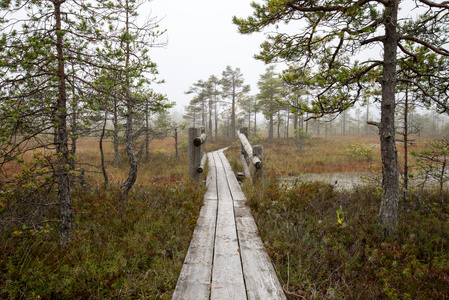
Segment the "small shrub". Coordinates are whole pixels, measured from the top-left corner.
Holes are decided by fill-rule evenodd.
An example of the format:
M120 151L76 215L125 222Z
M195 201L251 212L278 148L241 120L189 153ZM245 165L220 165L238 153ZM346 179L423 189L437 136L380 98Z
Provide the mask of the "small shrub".
M364 144L355 143L355 144L350 145L350 147L349 154L356 159L364 161L371 161L373 157L373 151L374 147L370 147Z
M187 151L188 149L188 138L185 138L178 146L178 150L181 151Z

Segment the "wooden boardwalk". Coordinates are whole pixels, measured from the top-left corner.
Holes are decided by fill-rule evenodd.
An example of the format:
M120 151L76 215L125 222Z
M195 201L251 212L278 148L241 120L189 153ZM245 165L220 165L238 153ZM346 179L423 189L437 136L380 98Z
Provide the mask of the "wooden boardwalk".
M207 187L204 205L201 210L197 223L174 294L173 299L272 299L286 299L267 253L257 232L257 227L249 209L245 204L245 197L222 149L208 154L209 170L206 183Z

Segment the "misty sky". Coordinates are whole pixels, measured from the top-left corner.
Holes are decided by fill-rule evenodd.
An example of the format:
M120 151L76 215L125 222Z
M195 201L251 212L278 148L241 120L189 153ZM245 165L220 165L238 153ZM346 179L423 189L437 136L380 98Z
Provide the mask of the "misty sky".
M149 3L152 17L164 18L159 22L161 28L167 30L168 45L164 48L153 48L150 55L157 64L160 78L167 82L153 87L158 92L167 94L169 100L177 102L176 110L183 110L193 96L184 94L194 83L201 79L206 81L211 74L219 77L228 64L234 69L239 66L245 79L245 83L251 85L250 93L254 94L258 92L256 84L259 78L260 74L264 73L266 66L263 62L254 59L253 55L259 52L260 46L264 39L264 35L260 33L249 35L242 35L238 33L237 26L232 23L232 16L246 17L252 14L253 10L250 6L251 0L188 0L154 0ZM150 12L140 12L142 17ZM277 71L281 71L280 67Z

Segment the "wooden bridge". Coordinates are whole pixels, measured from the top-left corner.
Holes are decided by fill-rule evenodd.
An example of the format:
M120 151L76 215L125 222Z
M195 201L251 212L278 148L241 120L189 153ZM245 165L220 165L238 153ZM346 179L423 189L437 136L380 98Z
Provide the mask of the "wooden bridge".
M184 263L174 294L173 299L272 299L286 299L268 255L258 234L256 225L249 208L245 204L245 197L227 159L222 150L207 154L209 169L206 182L207 189L204 202Z

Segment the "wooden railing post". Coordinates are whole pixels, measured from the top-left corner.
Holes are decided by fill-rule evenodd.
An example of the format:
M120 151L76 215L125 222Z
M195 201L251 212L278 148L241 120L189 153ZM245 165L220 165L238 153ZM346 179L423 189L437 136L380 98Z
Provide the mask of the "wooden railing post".
M263 154L263 150L262 146L256 146L252 147L248 141L247 132L248 134L247 128L241 128L238 135L241 142L241 149L242 147L240 158L243 166L243 170L246 177L250 178L254 182L262 182L263 178L262 163ZM251 173L250 169L254 170Z
M204 128L189 128L188 131L189 167L189 177L199 182L201 178L201 173L203 172L204 166L206 162L206 157L202 152L203 146L207 138L206 134L204 132Z
M250 172L251 165L247 154L244 147L243 143L241 141L241 148L240 159L242 164L243 170L243 172L246 177L251 179L251 170ZM248 139L248 128L244 127L242 129L241 127L239 131L242 135L243 133Z

